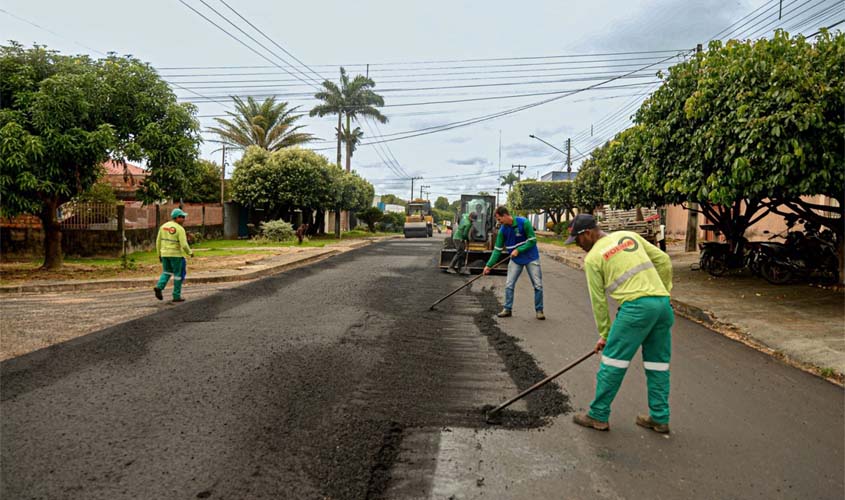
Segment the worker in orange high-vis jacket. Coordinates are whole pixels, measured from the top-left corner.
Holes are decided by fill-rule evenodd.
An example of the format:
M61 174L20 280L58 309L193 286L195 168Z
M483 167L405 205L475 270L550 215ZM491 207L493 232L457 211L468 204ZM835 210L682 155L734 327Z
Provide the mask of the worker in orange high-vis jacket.
M163 292L170 278L173 277L174 283L172 297L172 303L185 302L181 295L184 274L183 273L184 257L193 257L193 253L187 241L187 236L183 224L187 215L183 210L177 208L172 210L171 215L172 220L162 225L159 229L156 240L157 253L162 264L163 271L154 290L155 295L158 300L163 300Z
M669 404L671 341L671 328L674 322L674 313L669 301L672 287L672 269L670 257L636 233L628 231L617 231L608 234L599 229L593 216L588 214L580 214L570 223L567 244L575 243L587 253L584 262L590 297L599 335L595 350L603 353L597 377L596 393L588 413L575 415L574 422L580 425L603 431L609 430L610 407L634 355L641 348L647 381L649 414L638 416L635 423L660 433L669 433ZM621 305L611 325L606 292Z

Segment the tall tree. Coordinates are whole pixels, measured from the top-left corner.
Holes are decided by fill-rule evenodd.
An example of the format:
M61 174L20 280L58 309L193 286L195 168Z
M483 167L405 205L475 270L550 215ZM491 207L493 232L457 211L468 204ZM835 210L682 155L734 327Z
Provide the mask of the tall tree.
M59 206L89 189L103 172L102 163L106 160L145 162L150 174L145 180L139 193L145 201L180 197L187 193L196 170L197 147L200 141L194 107L189 104L178 104L172 91L150 66L134 58L111 55L97 61L84 56L64 56L38 45L28 49L13 42L0 48L0 195L3 215L33 213L40 217L45 232L43 269L54 269L62 266L61 227L56 217Z
M435 201L434 205L437 209L445 211L449 211L449 203L448 199L444 196L439 196Z
M509 196L509 201L513 209L544 214L548 214L554 224L560 223L564 213L571 215L576 205L573 198L572 181L524 181L516 184Z
M502 187L503 186L508 186L508 190L510 191L515 183L517 183L519 180L518 176L512 171L505 175L500 177Z
M338 140L337 145L337 166L341 167L341 146L344 136L343 118L346 117L346 130L351 130L353 120L359 117L366 118L371 118L385 124L388 119L376 108L385 105L382 97L374 92L375 82L370 78L360 75L355 76L351 81L343 66L341 67L339 84L327 80L323 82L323 90L315 94L315 98L322 101L310 111L310 116L339 115L336 130ZM347 155L346 171L351 172L351 156Z
M244 101L238 97L233 97L236 111L228 111L229 119L215 118L219 127L209 127L208 131L217 134L221 142L235 149L244 149L253 145L269 151L275 151L285 148L307 143L314 139L313 134L301 132L305 125L294 125L304 115L294 114L299 107L288 108L288 102L276 102L275 97L270 97L259 103L251 97Z
M357 149L357 146L364 134L358 126L351 130L349 128L348 124L342 128L342 140L346 146L346 171L351 172L351 159L355 150Z

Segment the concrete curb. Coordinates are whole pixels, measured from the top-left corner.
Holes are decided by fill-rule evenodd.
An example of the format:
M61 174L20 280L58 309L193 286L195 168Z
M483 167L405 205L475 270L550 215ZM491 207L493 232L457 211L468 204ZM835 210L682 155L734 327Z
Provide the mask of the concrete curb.
M781 361L791 366L824 379L841 387L845 386L845 375L835 372L833 376L824 375L818 367L791 357L773 349L732 323L721 321L711 312L700 307L672 297L670 300L674 310L679 315L697 323L714 332L736 341ZM583 270L583 262L559 253L542 252L543 253L554 260L575 269Z
M315 255L309 255L302 258L266 267L243 273L232 272L227 274L191 277L188 281L195 284L245 281L260 278L281 272L296 266L306 265L332 256L369 245L375 242L390 239L390 237L372 240L356 240L340 248L324 247L323 251ZM0 286L0 296L10 294L37 293L132 288L139 288L149 286L154 282L154 278L126 278L122 279L78 281L72 281L44 284L33 284Z

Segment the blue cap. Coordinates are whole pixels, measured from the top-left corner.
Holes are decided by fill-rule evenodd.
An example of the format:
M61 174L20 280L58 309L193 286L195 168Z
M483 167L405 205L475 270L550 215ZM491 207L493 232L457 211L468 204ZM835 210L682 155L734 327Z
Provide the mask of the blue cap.
M171 211L171 219L175 219L179 217L187 217L187 213L180 209L180 208L176 208Z

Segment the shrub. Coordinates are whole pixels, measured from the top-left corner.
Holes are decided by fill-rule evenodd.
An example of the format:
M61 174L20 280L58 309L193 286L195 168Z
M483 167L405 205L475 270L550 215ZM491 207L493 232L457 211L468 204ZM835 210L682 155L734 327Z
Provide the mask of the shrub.
M384 213L384 214L382 219L378 226L380 231L387 232L400 232L403 230L405 218L404 214L391 212Z
M569 221L562 221L555 224L553 224L551 230L560 236L568 236L568 227Z
M382 220L384 216L383 212L377 207L370 207L365 210L356 214L358 218L366 223L368 229L371 233L375 231L375 224Z
M296 236L291 224L283 220L275 220L271 221L263 222L260 224L262 237L272 241L284 241L291 240Z

